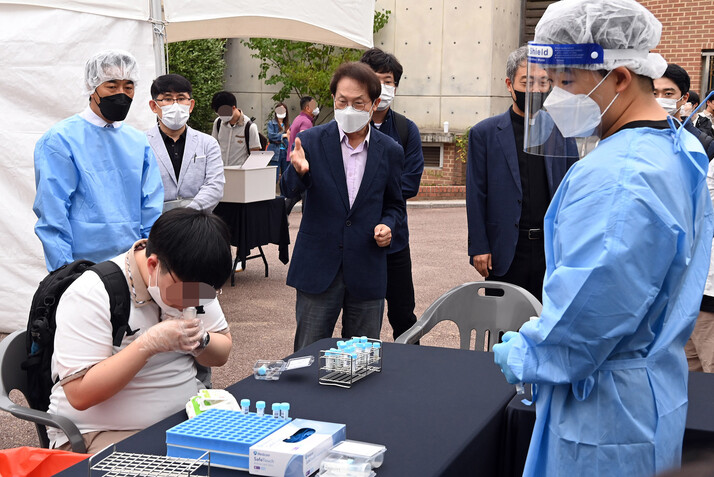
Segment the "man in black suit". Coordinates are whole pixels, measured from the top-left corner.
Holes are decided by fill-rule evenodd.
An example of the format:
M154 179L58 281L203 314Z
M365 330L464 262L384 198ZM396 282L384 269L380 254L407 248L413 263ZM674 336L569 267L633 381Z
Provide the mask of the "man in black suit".
M286 198L294 197L305 191L305 206L287 277L287 284L297 289L296 310L297 327L294 346L296 351L322 338L331 337L338 317L342 311L342 337L365 336L376 338L380 336L387 277L387 253L395 225L402 221L405 209L401 188L401 176L404 160L403 150L394 140L369 125L372 114L379 102L381 83L375 73L365 64L355 62L342 64L334 74L330 85L335 107L335 121L303 131L297 137L289 166L281 180L281 188Z
M526 89L530 87L532 91L547 93L550 88L545 71L535 72L529 78L527 70L527 49L524 45L508 56L506 86L514 103L505 113L482 121L470 129L467 168L467 185L468 251L471 263L485 279L507 282L523 287L541 301L543 280L546 267L543 236L543 221L549 202L574 159L545 157L529 154L523 151Z

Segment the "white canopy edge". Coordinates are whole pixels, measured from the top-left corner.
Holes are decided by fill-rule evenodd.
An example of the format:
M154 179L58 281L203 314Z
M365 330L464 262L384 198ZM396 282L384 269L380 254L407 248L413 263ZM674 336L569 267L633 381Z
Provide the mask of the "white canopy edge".
M0 0L0 8L4 5L13 5L32 6L59 9L125 19L140 20L146 21L149 17L149 0L123 0L120 2L108 2L105 0Z
M373 27L375 0L274 0L269 3L252 0L205 0L198 2L191 0L164 0L167 42L173 42L204 38L277 38L359 48L369 48L373 46Z

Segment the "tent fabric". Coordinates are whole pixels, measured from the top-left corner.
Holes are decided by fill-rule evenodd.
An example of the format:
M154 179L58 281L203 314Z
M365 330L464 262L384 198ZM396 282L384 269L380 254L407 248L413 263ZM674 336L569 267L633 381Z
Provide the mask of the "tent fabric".
M266 10L266 3L253 0L204 0L200 2L193 0L164 0L167 42L173 42L201 38L269 37L330 44L346 47L369 48L373 46L374 0L272 0Z
M139 20L146 21L149 17L149 0L127 0L120 2L108 2L105 0L0 0L0 8L4 5L18 5L42 7L67 10L77 12L127 19Z
M0 332L11 332L26 326L31 299L41 279L47 274L41 243L34 233L36 218L32 210L35 193L33 154L35 143L53 124L84 109L88 99L82 95L82 80L85 61L93 54L107 48L123 48L132 52L139 62L141 76L127 123L143 131L155 124L155 117L148 107L150 83L155 76L152 25L147 22L38 6L0 3L0 67L4 73L0 77L0 142L3 146L0 188L3 192L3 212L0 216L0 308ZM132 0L136 4L148 2Z

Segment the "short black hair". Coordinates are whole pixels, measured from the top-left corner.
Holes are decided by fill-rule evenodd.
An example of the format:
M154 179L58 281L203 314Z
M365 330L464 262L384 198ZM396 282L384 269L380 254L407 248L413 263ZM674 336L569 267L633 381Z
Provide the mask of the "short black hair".
M693 105L698 105L700 102L700 98L697 92L690 90L689 93L689 98L688 102L692 104Z
M177 74L168 74L157 77L152 83L150 90L152 98L155 99L161 94L168 93L187 93L192 96L192 84L184 77Z
M206 283L217 289L221 288L232 272L232 263L230 245L230 233L226 224L217 215L189 208L176 208L162 214L152 226L146 246L147 257L153 254L157 256L163 271L173 273L178 280L185 282L201 282Z
M305 109L305 108L313 99L313 97L309 96L302 96L300 100L300 107L301 111Z
M219 107L226 105L233 107L237 107L237 101L234 95L227 91L219 91L212 96L211 106L214 111L217 111Z
M378 48L372 48L365 51L360 60L360 62L367 64L375 73L391 73L394 78L395 85L398 86L401 77L403 73L403 68L402 66L394 55L387 53Z
M684 95L688 92L690 88L691 82L690 78L686 70L677 64L669 63L662 77L670 80L676 84L680 92L680 95Z
M371 101L374 102L381 94L381 82L372 69L364 63L358 62L347 62L340 65L334 73L330 83L330 91L333 96L336 94L336 89L339 81L346 77L354 80L361 84L366 88Z

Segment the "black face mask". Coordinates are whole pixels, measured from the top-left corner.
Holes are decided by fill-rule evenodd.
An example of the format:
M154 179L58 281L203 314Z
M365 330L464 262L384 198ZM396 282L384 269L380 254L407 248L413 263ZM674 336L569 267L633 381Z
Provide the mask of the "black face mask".
M531 104L536 111L542 108L543 103L547 97L549 93L533 92L531 94L532 99ZM525 112L526 106L526 92L524 92L513 89L515 96L515 101L516 105L521 111Z
M123 121L128 114L133 99L123 93L117 94L101 97L98 106L104 118L112 122L117 121Z

